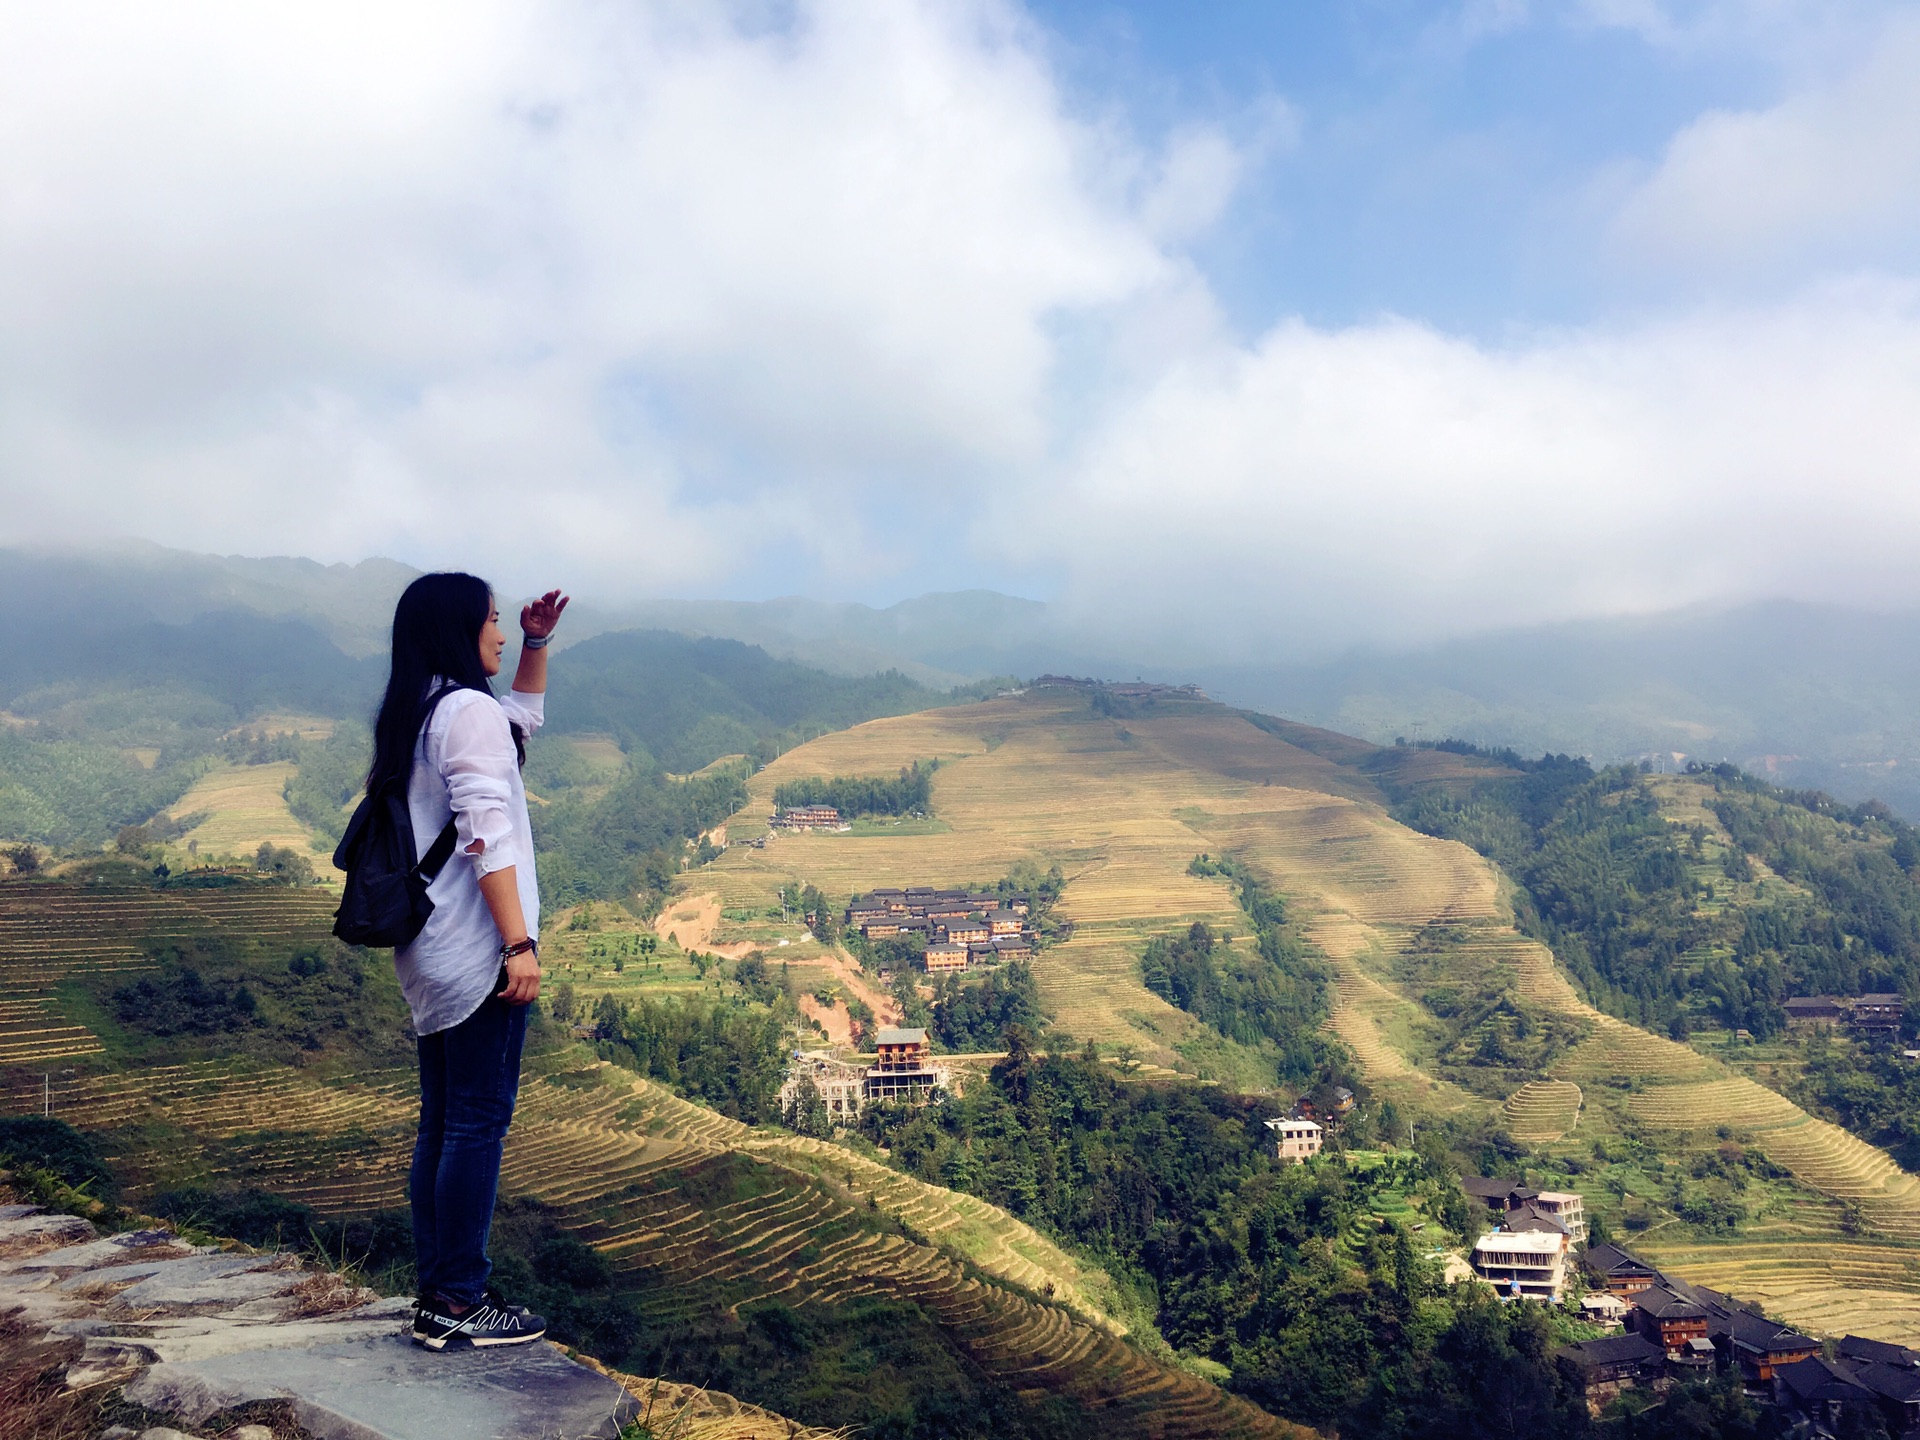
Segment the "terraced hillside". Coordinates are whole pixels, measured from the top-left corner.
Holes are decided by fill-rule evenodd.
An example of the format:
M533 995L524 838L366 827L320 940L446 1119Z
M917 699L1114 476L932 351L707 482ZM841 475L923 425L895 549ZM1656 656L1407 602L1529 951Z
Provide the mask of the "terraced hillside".
M1176 1047L1193 1023L1143 989L1137 963L1145 938L1200 919L1230 929L1244 924L1224 886L1186 873L1195 852L1233 855L1280 891L1339 977L1330 1027L1350 1046L1374 1089L1418 1110L1496 1116L1553 1164L1617 1137L1652 1137L1678 1154L1707 1154L1734 1135L1793 1174L1767 1214L1718 1239L1661 1212L1645 1248L1699 1260L1702 1277L1736 1275L1795 1322L1818 1326L1842 1314L1859 1331L1920 1340L1908 1319L1920 1290L1902 1264L1879 1269L1873 1254L1920 1241L1920 1185L1884 1155L1702 1054L1602 1014L1579 998L1546 949L1516 933L1498 872L1466 846L1417 834L1392 820L1370 774L1385 766L1421 766L1420 782L1444 785L1467 758L1387 751L1300 726L1256 724L1217 706L1186 706L1121 718L1095 713L1078 694L1043 692L870 724L795 749L754 779L750 806L729 824L732 835L751 834L779 782L814 775L882 774L937 757L933 808L949 829L937 835L783 835L758 851L736 847L685 884L719 893L727 910L754 912L796 880L842 896L883 884L935 884L989 877L1020 861L1061 864L1070 879L1056 911L1075 923L1072 939L1039 955L1036 976L1059 1025L1076 1035L1144 1046L1158 1063L1182 1064ZM1535 1070L1471 1070L1442 1053L1456 1038L1423 998L1444 990L1451 1000L1507 1001L1552 1035ZM1763 1273L1738 1270L1741 1255L1786 1242L1790 1234L1817 1274L1880 1280L1757 1291ZM719 938L753 938L748 925Z
M67 887L20 881L0 881L0 1071L11 1066L52 1066L101 1051L101 1041L60 998L61 987L72 979L133 973L151 968L150 946L212 934L243 935L293 945L330 934L335 899L322 890L241 885L230 888L156 888L139 885Z
M992 1205L906 1177L846 1148L739 1124L567 1045L532 1063L508 1149L502 1185L508 1196L544 1202L565 1228L606 1255L647 1322L668 1333L712 1315L776 1301L804 1312L866 1300L911 1301L974 1363L1026 1397L1065 1397L1098 1411L1115 1435L1273 1436L1303 1432L1138 1349L1112 1314L1112 1282ZM410 1069L294 1068L242 1057L123 1068L97 1042L48 1072L0 1066L0 1110L52 1113L102 1136L136 1195L189 1185L262 1188L337 1215L401 1205L417 1090ZM51 991L76 975L138 971L150 936L187 937L234 925L296 943L314 936L328 912L303 892L278 888L179 893L24 884L0 888L0 920L27 948L6 952L4 975L24 986L31 972Z

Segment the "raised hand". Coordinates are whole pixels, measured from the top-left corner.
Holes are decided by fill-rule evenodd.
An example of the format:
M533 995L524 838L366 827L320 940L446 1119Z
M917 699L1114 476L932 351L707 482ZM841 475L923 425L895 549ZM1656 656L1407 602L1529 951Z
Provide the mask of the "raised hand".
M520 622L523 633L532 638L543 638L551 635L569 601L569 597L563 595L559 589L554 589L522 608Z

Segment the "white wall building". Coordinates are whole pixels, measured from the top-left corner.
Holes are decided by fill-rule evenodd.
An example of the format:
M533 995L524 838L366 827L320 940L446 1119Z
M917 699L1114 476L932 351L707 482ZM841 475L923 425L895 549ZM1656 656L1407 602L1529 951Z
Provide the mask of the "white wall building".
M1319 1153L1324 1143L1324 1133L1320 1125L1308 1119L1276 1118L1264 1121L1265 1125L1276 1137L1278 1159L1284 1163L1298 1163Z
M1521 1232L1498 1230L1485 1235L1476 1243L1470 1262L1475 1273L1492 1284L1501 1299L1528 1299L1558 1303L1564 1286L1570 1242L1568 1235L1543 1231Z

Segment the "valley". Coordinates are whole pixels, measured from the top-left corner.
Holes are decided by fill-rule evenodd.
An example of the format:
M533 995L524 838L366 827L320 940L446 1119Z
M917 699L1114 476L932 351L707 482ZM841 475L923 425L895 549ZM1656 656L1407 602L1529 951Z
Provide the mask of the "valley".
M1031 963L1055 1042L1094 1045L1119 1077L1193 1077L1286 1103L1273 1048L1232 1040L1145 987L1140 960L1148 940L1204 924L1237 956L1265 943L1235 882L1195 858L1230 860L1281 900L1303 963L1326 973L1322 1030L1380 1108L1465 1150L1497 1140L1532 1183L1580 1191L1607 1232L1684 1277L1727 1289L1813 1331L1920 1341L1920 1185L1885 1154L1760 1083L1715 1034L1678 1044L1588 1004L1544 945L1517 930L1511 882L1465 844L1416 832L1392 817L1409 793L1459 794L1511 772L1491 757L1376 746L1195 700L1166 700L1105 714L1084 695L1040 690L861 723L788 750L749 778L746 803L722 823L733 844L676 878L650 925L605 901L555 911L548 969L584 1016L605 1000L731 1004L733 967L758 954L789 995L865 1002L886 1023L894 999L841 948L822 946L782 904L806 886L839 898L886 884L978 884L1059 867L1058 936ZM541 1019L503 1172L507 1229L588 1246L626 1327L625 1367L673 1372L674 1336L717 1336L712 1383L781 1409L723 1358L790 1311L814 1327L894 1325L947 1354L962 1391L1093 1416L1113 1435L1282 1434L1289 1425L1217 1387L1220 1369L1172 1352L1126 1279L978 1196L902 1173L882 1151L735 1121L627 1068L628 1052ZM91 861L0 882L0 1095L12 1113L48 1112L97 1136L136 1197L268 1193L327 1217L363 1216L401 1207L415 1093L403 1015L382 959L328 948L331 890L229 877L162 885L128 862ZM775 786L806 777L887 774L934 759L933 825L780 834L755 847ZM127 1025L117 994L190 963L256 988L258 1012L228 1033L160 1035ZM1702 797L1662 781L1675 826L1691 824ZM1382 1199L1398 1225L1421 1213Z

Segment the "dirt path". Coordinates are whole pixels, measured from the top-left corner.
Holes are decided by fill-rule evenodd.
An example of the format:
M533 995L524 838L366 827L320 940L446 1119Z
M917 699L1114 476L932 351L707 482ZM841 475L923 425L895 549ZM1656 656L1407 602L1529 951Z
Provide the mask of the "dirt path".
M899 1003L883 989L844 951L836 946L809 957L829 967L843 986L871 1008L879 1025L898 1026L905 1016ZM844 1010L837 1006L837 1010L844 1016Z
M729 959L740 959L760 948L750 943L714 944L711 938L721 919L720 897L713 893L679 898L669 903L654 920L653 927L660 939L679 945L683 950L697 950L717 954Z
M798 999L799 1008L805 1016L819 1024L824 1031L830 1044L837 1046L850 1046L852 1042L851 1035L851 1018L845 1006L840 1004L824 1006L810 994L803 994Z

